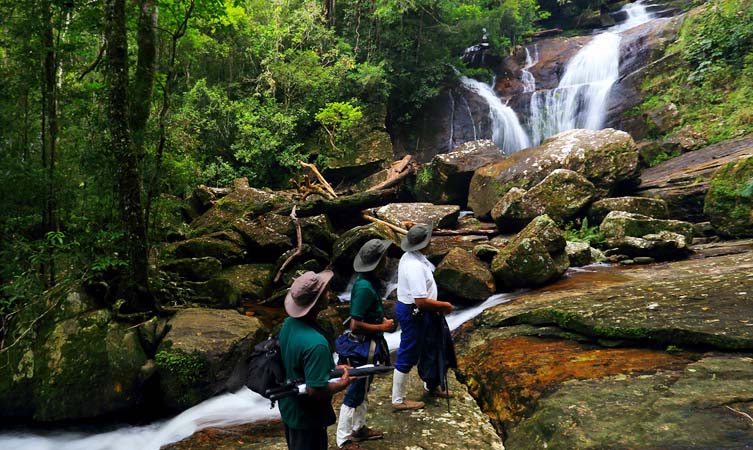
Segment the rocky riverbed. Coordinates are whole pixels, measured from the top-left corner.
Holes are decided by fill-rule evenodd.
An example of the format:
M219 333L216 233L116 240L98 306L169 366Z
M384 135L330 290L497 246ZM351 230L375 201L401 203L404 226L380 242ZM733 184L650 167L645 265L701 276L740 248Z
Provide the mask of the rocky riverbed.
M748 448L753 442L753 389L749 382L753 374L753 240L696 245L692 259L633 267L598 265L569 272L561 282L540 289L514 293L511 301L487 310L455 333L460 367L450 379L455 396L448 412L445 400L429 399L425 411L393 414L389 406L390 376L377 378L370 396L369 424L386 431L385 440L368 442L369 449L501 449L549 448ZM224 429L206 429L168 449L285 449L281 423L267 422ZM416 377L410 389L415 398L422 392ZM334 427L330 428L330 442L334 443Z

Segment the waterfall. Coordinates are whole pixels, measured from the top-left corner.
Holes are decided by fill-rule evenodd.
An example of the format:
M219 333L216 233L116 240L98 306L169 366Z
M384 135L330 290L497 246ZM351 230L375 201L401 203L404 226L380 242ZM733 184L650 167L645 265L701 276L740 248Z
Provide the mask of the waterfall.
M529 48L525 48L526 56L526 61L524 66L521 71L521 81L523 85L523 92L528 93L535 92L535 78L528 69L537 64L539 56L538 52L538 48L535 44L534 49L534 56L532 57L528 49Z
M596 36L568 62L563 76L557 88L547 91L534 92L530 101L530 116L528 124L531 131L531 140L534 146L540 144L545 138L573 128L581 128L597 130L602 128L605 119L608 94L612 86L619 76L619 60L620 32L649 21L652 17L647 12L645 6L640 1L623 6L628 18L624 23L619 24Z
M510 154L522 149L530 146L530 142L526 133L522 127L515 112L508 106L503 104L490 85L481 82L464 76L459 79L463 87L477 94L485 100L489 106L492 131L492 140L502 149L505 154Z

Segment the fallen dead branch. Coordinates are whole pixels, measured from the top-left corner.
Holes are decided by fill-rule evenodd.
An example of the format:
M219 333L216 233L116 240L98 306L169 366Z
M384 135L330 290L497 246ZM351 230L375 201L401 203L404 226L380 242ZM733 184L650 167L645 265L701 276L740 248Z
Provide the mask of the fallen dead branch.
M296 228L297 242L297 247L296 251L287 258L281 266L278 271L274 278L274 283L278 282L284 270L291 261L302 254L302 232L300 224L296 215L296 206L294 206L290 214L290 218L292 219L294 223Z
M408 230L405 229L392 224L374 217L366 213L363 213L362 216L366 220L386 226L399 233L403 234L407 234Z
M314 164L308 163L302 162L304 161L299 161L299 163L302 167L310 169L314 174L327 192L334 198L337 198L337 195L334 190L331 186L322 175Z
M415 172L415 163L411 155L406 155L405 157L398 161L392 163L391 167L388 170L388 175L386 180L374 186L370 187L367 191L372 191L384 189L391 187L399 183L402 179Z

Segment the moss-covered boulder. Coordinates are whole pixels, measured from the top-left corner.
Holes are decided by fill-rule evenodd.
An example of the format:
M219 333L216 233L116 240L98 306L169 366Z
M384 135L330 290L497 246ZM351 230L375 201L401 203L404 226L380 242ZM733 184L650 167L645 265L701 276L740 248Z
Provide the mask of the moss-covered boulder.
M595 186L584 177L573 171L565 169L555 169L539 183L527 191L517 188L513 188L504 195L491 211L492 218L500 230L519 230L536 217L545 214L557 222L562 224L572 219L589 204L595 193Z
M228 229L228 225L242 218L248 218L268 212L274 209L285 207L293 203L289 198L279 194L249 187L246 179L235 180L233 191L214 203L209 210L191 222L191 236L199 236Z
M372 214L376 217L384 221L403 227L407 224L411 225L415 223L426 223L438 228L450 228L456 225L460 210L460 207L456 205L436 205L429 203L392 203L371 210Z
M260 262L274 261L278 256L294 246L294 243L288 235L291 220L287 217L274 214L266 214L252 219L242 218L235 221L232 225L233 229L241 236L252 260Z
M240 300L253 301L257 301L266 298L272 281L274 266L273 264L244 264L226 268L217 278L226 281L239 296Z
M475 170L485 165L496 161L504 157L502 150L491 140L478 140L464 143L447 153L436 155L430 163L419 169L414 190L417 200L437 204L453 204L465 206L468 198L468 190L471 179Z
M640 238L646 235L658 233L664 231L668 231L682 235L689 244L692 241L694 228L692 224L684 221L655 219L648 216L621 211L611 211L602 222L599 228L604 237L608 242L621 239L627 236Z
M352 272L352 264L355 257L363 244L371 239L388 239L399 245L400 240L394 231L388 227L383 225L374 223L367 225L353 228L340 235L333 245L333 265L348 273Z
M488 242L487 236L467 235L459 236L432 236L430 244L421 251L434 265L439 264L452 249L461 249L465 251L472 252L473 248L479 244Z
M722 235L730 237L748 237L753 236L753 157L748 156L729 163L717 170L712 177L710 187L704 199L704 212L709 218L713 227Z
M599 250L592 247L587 242L579 242L567 241L565 250L568 256L571 267L578 267L596 263L602 262L607 259L604 254Z
M597 197L602 197L634 185L638 179L638 153L634 142L628 133L611 129L605 129L597 131L576 129L561 133L547 140L540 146L521 150L500 161L481 167L475 172L470 184L468 204L478 218L486 217L502 196L512 187L529 189L540 182L552 171L559 168L567 169L577 172L595 185Z
M456 300L462 303L474 304L484 301L496 291L494 279L486 264L476 258L468 251L458 248L452 248L437 267L434 276L440 289L451 295L451 300Z
M535 219L527 226L494 257L491 266L498 288L511 289L543 285L561 277L569 266L569 261L565 250L566 242L561 231L553 220L547 216L543 215Z
M651 262L654 260L662 261L685 258L692 253L689 247L690 242L681 234L668 231L661 231L654 234L647 234L641 237L626 236L619 238L607 239L606 243L612 250L614 254L626 255L637 263L643 258L650 258L644 261Z
M244 242L240 234L232 231L224 231L194 238L170 244L165 247L163 251L163 258L171 259L198 258L210 257L219 260L225 266L240 262L246 257L246 250L244 247Z
M174 410L182 410L194 405L220 392L231 375L238 361L248 355L254 344L264 337L265 331L258 318L241 315L235 311L192 308L184 310L175 315L169 322L170 329L157 350L155 362L160 379L160 389L164 404Z
M143 403L142 386L153 373L153 368L140 343L138 332L131 324L115 322L109 310L98 308L95 302L77 286L60 285L38 300L30 300L26 308L13 318L6 330L5 341L16 343L3 349L3 362L0 366L0 416L30 419L43 422L94 418L103 415L136 411Z
M647 112L648 125L651 130L653 135L658 136L664 135L671 131L680 124L681 120L677 106L673 103L667 103Z
M211 257L202 257L198 258L184 258L166 261L161 264L160 268L165 271L175 273L185 279L196 281L205 281L210 279L219 274L222 269L222 264L217 258Z
M353 150L331 158L323 174L331 183L351 182L360 180L388 166L393 160L393 154L390 136L385 130L370 130L365 128L357 131L353 144Z
M618 197L614 198L607 198L595 201L590 207L588 211L587 216L592 225L600 224L607 215L613 211L622 211L651 217L657 219L669 219L669 211L666 201L659 199L643 197Z

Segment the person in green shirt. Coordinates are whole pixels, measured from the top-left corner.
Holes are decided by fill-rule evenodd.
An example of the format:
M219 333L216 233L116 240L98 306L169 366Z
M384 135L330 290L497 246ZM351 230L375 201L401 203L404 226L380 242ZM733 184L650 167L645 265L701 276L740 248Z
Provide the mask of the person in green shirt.
M377 275L386 262L384 256L393 241L387 240L371 239L363 245L354 260L353 267L358 274L351 291L350 310L350 338L363 348L369 348L369 355L365 358L353 355L341 355L341 363L346 362L351 366L356 366L373 363L389 363L389 350L383 336L384 332L394 331L394 320L385 318L382 300L375 287L379 282ZM358 450L363 448L357 442L366 440L383 438L383 432L372 429L366 426L367 403L365 399L371 379L359 378L350 385L345 393L339 416L336 437L339 450Z
M279 408L285 427L286 442L289 450L326 450L328 446L327 427L335 423L335 416L331 402L333 394L346 388L351 382L346 367L343 375L339 380L330 382L330 371L335 367L330 346L321 329L316 322L317 315L329 305L329 290L328 285L334 273L327 270L319 273L309 271L297 278L292 284L285 299L285 310L289 317L284 322L279 335L279 342L287 379L291 380L301 378L305 379L306 391L303 395L286 397L279 400Z

